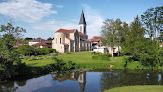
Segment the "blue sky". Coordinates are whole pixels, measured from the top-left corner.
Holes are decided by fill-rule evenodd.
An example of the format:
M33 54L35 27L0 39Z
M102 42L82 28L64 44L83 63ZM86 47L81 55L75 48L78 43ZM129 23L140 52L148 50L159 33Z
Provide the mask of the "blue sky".
M78 25L82 9L83 9L85 14L87 25L87 33L90 39L94 36L100 36L101 26L103 25L103 21L108 18L113 19L119 18L123 21L125 21L128 23L132 22L134 18L136 15L140 15L139 16L149 8L153 7L162 6L163 4L163 0L0 0L0 24L3 24L10 20L8 19L10 18L14 19L14 26L17 26L22 27L28 31L24 34L24 38L27 37L31 37L35 38L39 37L47 39L49 37L53 37L55 30L56 32L59 28L68 29L78 29Z

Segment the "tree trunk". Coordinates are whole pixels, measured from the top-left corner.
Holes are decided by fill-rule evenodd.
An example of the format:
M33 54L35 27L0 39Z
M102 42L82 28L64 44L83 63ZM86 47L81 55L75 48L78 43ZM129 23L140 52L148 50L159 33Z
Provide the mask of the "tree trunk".
M119 45L118 47L118 57L119 55Z
M113 54L113 48L111 48L112 53L112 57L114 57Z

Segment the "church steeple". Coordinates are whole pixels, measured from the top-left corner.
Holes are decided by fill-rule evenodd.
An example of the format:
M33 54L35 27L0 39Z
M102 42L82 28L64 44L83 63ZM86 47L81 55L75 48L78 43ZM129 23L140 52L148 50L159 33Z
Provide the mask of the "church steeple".
M82 11L79 24L85 24L86 25L85 17L84 14L83 9Z
M79 32L82 32L83 34L87 34L86 29L86 22L83 10L82 11L79 23Z

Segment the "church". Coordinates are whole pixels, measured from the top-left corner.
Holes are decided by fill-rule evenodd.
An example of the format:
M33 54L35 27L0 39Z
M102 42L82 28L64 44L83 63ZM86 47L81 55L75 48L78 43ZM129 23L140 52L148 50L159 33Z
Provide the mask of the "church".
M86 28L87 26L84 14L84 12L82 11L79 23L79 30L75 29L60 29L55 32L54 36L54 40L52 42L52 48L59 52L59 53L72 52L87 51L91 51L92 49L92 40L90 39L88 39L87 31Z

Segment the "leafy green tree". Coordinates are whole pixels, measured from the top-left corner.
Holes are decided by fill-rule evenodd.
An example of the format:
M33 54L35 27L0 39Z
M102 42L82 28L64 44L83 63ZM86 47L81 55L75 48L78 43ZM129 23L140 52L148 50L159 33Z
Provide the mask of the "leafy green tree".
M123 43L122 48L125 53L129 53L134 57L136 57L134 58L138 57L138 53L140 53L143 48L143 40L145 39L144 37L145 33L145 29L143 27L141 22L138 17L138 16L134 19L134 23L133 21L130 26L130 30L131 31L127 32L126 39L124 40L127 40Z
M28 55L29 56L33 55L35 50L34 49L34 48L28 45L23 45L25 46L19 46L18 50L17 50L20 54L24 55Z
M1 25L0 32L4 34L0 40L0 62L1 70L4 70L1 73L0 79L10 78L11 77L16 75L17 73L15 72L15 68L13 64L15 63L16 64L20 63L21 61L19 57L20 57L19 54L13 47L15 45L16 41L16 39L15 34L20 35L21 35L21 32L25 32L26 31L22 28L16 27L16 28L11 25L13 24L8 23L7 26L3 25Z
M118 46L118 47L122 45L123 42L125 42L125 38L127 34L127 33L129 30L128 24L125 22L121 22L121 21L120 19L116 19L115 21L112 19L107 19L106 21L105 19L104 26L102 26L102 29L101 34L104 39L102 41L103 45L111 47L112 55L113 58L113 48L114 46Z
M55 39L50 37L46 40L52 41L51 40Z
M18 27L14 27L11 23L8 23L6 27L6 25L1 25L0 33L1 32L5 33L3 34L7 34L11 35L12 34L15 38L19 38L17 37L22 35L22 32L26 32L26 30L22 28Z
M25 37L27 38L23 39L29 41L32 40L34 39L30 37Z
M162 49L159 48L159 44L155 41L153 41L145 40L144 42L142 51L139 53L140 59L139 59L142 65L148 67L152 69L156 68L160 65L161 57L159 54L160 54L160 50Z
M163 30L160 30L159 42L162 43L163 41Z
M163 6L159 7L157 7L148 9L145 11L143 15L141 15L142 20L145 25L147 30L146 31L148 34L151 40L153 39L151 38L157 38L157 34L159 33L163 26L163 18L162 20L163 16Z
M114 20L112 19L107 19L106 21L105 19L104 26L102 26L102 29L101 34L104 39L102 41L103 45L110 47L111 47L112 56L113 58L113 47L119 44L117 44L118 40L118 36L117 38L118 30L116 28L116 24Z

